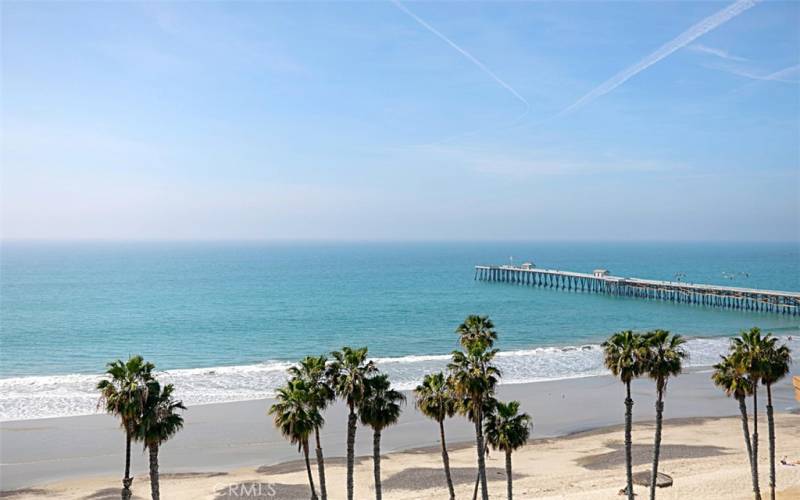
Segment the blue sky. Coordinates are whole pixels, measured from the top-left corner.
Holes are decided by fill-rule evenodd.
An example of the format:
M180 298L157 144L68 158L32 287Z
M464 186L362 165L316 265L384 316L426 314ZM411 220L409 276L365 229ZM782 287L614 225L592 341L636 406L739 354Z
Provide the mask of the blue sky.
M335 3L151 3L2 3L2 230L4 238L197 239L349 239L800 240L800 2L514 2L394 3L386 1Z

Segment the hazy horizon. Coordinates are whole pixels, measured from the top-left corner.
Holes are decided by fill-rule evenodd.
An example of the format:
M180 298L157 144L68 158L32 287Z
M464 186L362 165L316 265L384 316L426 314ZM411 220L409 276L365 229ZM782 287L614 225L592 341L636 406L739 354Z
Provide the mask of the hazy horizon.
M800 241L800 2L742 0L721 2L454 3L400 2L326 3L4 3L2 21L2 153L0 234L4 240L236 241Z

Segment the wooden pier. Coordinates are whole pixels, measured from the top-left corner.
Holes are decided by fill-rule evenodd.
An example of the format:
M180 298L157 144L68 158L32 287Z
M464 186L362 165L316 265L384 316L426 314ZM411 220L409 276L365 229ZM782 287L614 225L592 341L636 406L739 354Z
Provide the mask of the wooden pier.
M642 298L733 309L794 315L800 314L800 292L789 292L667 281L652 280L612 276L602 269L592 274L535 268L529 265L517 266L507 265L491 266L477 265L475 269L475 280L510 283L521 285L546 287L572 291L602 293L618 296Z

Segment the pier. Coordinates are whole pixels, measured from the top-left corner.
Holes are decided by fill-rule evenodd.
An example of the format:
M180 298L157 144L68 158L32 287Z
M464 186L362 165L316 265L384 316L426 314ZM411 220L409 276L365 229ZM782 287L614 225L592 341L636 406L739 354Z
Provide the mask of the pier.
M638 298L750 311L796 315L800 314L800 292L777 291L669 281L664 281L612 276L606 271L601 269L595 270L593 274L535 268L530 263L521 266L505 265L491 266L475 265L475 280L552 288L578 292L601 293L617 296Z

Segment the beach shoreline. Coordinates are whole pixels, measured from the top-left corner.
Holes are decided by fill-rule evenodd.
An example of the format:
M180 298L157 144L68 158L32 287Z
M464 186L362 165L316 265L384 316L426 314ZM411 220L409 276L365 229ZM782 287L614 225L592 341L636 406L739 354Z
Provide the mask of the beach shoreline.
M25 421L97 414L97 384L104 376L100 373L68 374L0 378L0 422ZM285 382L287 368L293 365L293 361L281 360L257 364L169 369L159 372L160 379L175 386L179 391L179 396L187 406L240 402L268 399L274 396L275 390ZM494 361L503 374L502 384L518 384L550 382L599 376L608 373L603 364L602 346L599 342L586 344L554 346L549 345L500 351ZM390 377L394 386L401 390L411 390L421 381L425 374L445 370L451 355L436 354L389 357L372 357L373 361ZM724 336L689 337L685 345L690 357L684 365L684 372L691 373L708 369L729 349L730 337ZM784 332L777 337L795 352L800 352L800 336L791 336Z
M5 422L0 423L0 489L6 491L91 478L113 479L121 474L124 457L124 438L115 420L107 414ZM289 463L299 458L296 450L277 433L266 413L270 399L195 406L186 411L186 428L162 449L160 460L164 475L228 472L243 468L266 467ZM609 432L609 426L621 425L623 413L623 386L609 375L522 384L508 384L499 386L498 397L504 400L517 399L534 420L533 441L573 436L581 432ZM712 384L707 371L684 373L670 382L664 417L673 422L690 422L676 419L725 417L737 415L737 405ZM438 441L436 425L415 410L411 398L399 423L384 433L383 451L388 454L432 451ZM323 447L331 462L344 455L345 408L338 402L326 412L327 423L322 434ZM654 388L651 381L642 378L633 384L635 422L645 423L653 419ZM453 449L469 448L474 428L465 419L457 417L446 422L447 438ZM798 411L788 377L774 387L775 412ZM359 427L355 450L358 456L368 456L371 450L371 430ZM132 457L133 472L138 478L147 477L146 455L135 450Z

